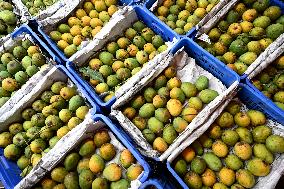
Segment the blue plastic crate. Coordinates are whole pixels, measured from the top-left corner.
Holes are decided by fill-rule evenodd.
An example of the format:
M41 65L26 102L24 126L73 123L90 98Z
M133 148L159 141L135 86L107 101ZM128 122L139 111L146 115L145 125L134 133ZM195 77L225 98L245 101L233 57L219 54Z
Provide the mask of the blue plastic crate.
M284 126L284 111L277 106L272 100L268 98L260 91L247 79L246 80L247 84L243 84L239 87L241 87L244 89L239 92L240 96L240 99L248 105L248 107L262 111L271 119L280 123Z
M0 180L5 188L8 189L13 189L16 184L20 182L21 178L20 176L21 172L16 163L16 162L11 161L6 159L4 156L4 152L3 148L0 148Z
M177 39L179 38L176 34L169 32L166 28L165 30L165 26L161 24L157 18L150 15L148 11L143 10L143 8L139 6L134 6L134 9L138 17L138 19L142 21L150 28L156 33L162 36L162 38L166 41L172 41L174 37L175 38ZM95 91L93 88L87 81L83 80L79 73L76 70L75 64L72 62L68 61L66 65L68 69L74 76L84 87L90 94L99 106L103 107L103 109L110 110L111 107L116 100L115 96L110 100L108 102L104 102Z
M176 188L176 187L172 185L172 184L165 181L166 180L156 179L149 179L140 186L139 189L151 189L151 187L155 187L157 189L171 189Z
M37 32L43 37L46 42L55 53L61 58L64 63L64 64L68 61L68 57L66 57L63 51L58 48L56 43L50 38L48 34L46 34L40 26L33 20L33 24L38 25L36 26L38 31ZM131 0L118 0L118 5L121 6L125 5L129 5L133 4L133 1ZM62 22L61 20L57 25L61 24ZM73 14L69 14L68 18L70 15L74 15ZM85 0L80 0L83 1L87 1Z
M217 58L215 57L207 51L200 46L195 42L196 38L195 36L197 32L196 28L194 28L194 30L190 33L188 33L187 37L191 38L193 39L196 46L199 46L202 51L204 51L204 54L207 54L207 56L211 56L214 61L217 62L218 62L225 65L226 64L222 62ZM284 2L283 2L279 0L270 0L270 6L279 6L281 9L283 15L284 13ZM247 77L247 75L246 74L242 74L240 77L240 79L242 82L246 82L244 81Z
M53 52L38 36L27 24L24 24L21 26L12 33L11 32L11 37L14 38L24 33L26 33L30 35L38 46L39 46L41 50L51 57L53 61L54 61L58 64L62 64L62 62L60 58L56 56Z
M5 188L6 189L12 189L19 183L21 179L20 175L21 171L18 167L16 162L9 160L5 158L3 152L3 148L0 148L0 180L3 184ZM80 93L82 93L89 103L90 105L93 109L93 114L101 112L100 108L92 99L89 95L79 83L68 71L64 66L60 65L56 65L57 68L66 74L71 81L75 84Z
M208 71L216 77L227 87L231 85L236 81L240 82L240 77L233 71L223 64L223 63L215 61L214 57L211 55L210 57L208 54L204 53L204 51L201 47L196 45L197 44L192 41L194 40L187 38L183 38L185 39L180 40L180 42L173 47L171 51L173 54L177 52L180 48L184 47L184 49L188 54L188 55L196 60L196 63L204 69Z
M99 114L95 114L92 118L96 121L101 121L105 123L119 140L132 154L140 165L143 167L144 171L142 176L140 176L139 180L142 184L143 183L147 180L150 173L150 167L149 165L143 157L137 150L133 145L131 141L123 130L119 129L117 125L112 122L109 118L103 115Z
M241 102L247 106L247 108L252 109L258 110L262 112L266 115L266 117L275 121L283 125L284 123L284 117L276 114L275 113L273 109L272 110L269 104L260 100L255 94L255 90L254 92L248 85L244 84L240 84L239 89L239 90L236 97L238 97L241 101ZM171 162L167 162L167 167L170 172L182 186L183 188L187 189L189 188L185 183L182 178L178 175L172 167L170 163Z

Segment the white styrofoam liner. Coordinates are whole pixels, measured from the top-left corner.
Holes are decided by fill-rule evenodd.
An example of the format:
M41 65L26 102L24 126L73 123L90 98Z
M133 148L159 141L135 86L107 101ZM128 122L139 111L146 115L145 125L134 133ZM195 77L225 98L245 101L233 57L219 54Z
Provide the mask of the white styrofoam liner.
M234 91L235 91L238 85L237 81L232 84L228 89L223 85L221 81L216 78L210 73L205 70L196 64L194 59L189 57L182 49L174 55L167 56L164 60L160 61L151 72L147 75L146 79L141 79L139 83L135 84L128 93L126 93L113 104L111 115L113 116L118 120L121 125L131 136L134 140L138 146L141 153L149 157L156 158L162 161L166 159L177 146L194 130L204 123L206 119L218 106L221 103ZM209 88L215 90L220 94L215 99L203 108L193 120L187 127L175 140L163 154L158 153L146 140L143 136L142 132L121 112L120 108L132 99L135 94L142 90L149 83L155 78L167 67L173 64L177 66L177 76L184 82L186 81L194 83L199 76L203 75L207 76L210 82Z

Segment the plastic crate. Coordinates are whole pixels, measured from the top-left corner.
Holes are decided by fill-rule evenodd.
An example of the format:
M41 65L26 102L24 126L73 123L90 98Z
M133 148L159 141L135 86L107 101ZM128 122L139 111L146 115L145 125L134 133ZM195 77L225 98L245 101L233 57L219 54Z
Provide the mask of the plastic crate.
M260 110L266 113L268 117L284 125L284 111L277 106L272 100L267 97L253 85L249 79L247 77L246 82L246 84L242 84L241 87L245 89L243 91L242 89L239 93L243 95L240 95L240 97L250 108L252 108Z
M11 32L11 37L14 38L24 33L30 34L37 45L39 45L40 49L50 56L54 62L55 61L58 64L62 64L62 62L60 58L54 54L52 50L42 41L39 37L27 24L24 24L21 26L12 33Z
M207 51L200 46L195 42L196 38L195 36L197 32L196 28L194 28L194 30L190 33L188 33L187 37L188 37L194 40L195 45L199 47L200 47L200 48L203 52L205 54L208 56L210 56L215 60L213 61L218 62L225 65L226 64L222 62L217 58L215 57ZM284 2L283 2L279 0L270 0L270 6L274 6L272 5L279 6L281 9L283 15L284 13ZM242 74L241 76L240 74L240 80L244 82L246 81L244 81L247 77L247 75L246 74Z
M216 77L227 87L231 85L236 81L240 82L240 77L233 71L223 64L223 63L215 61L214 57L212 55L210 56L208 54L204 53L204 51L200 46L196 46L196 42L195 44L192 39L186 38L180 40L180 42L173 47L171 51L172 54L176 53L180 48L184 47L184 49L188 54L188 55L198 61L195 62L204 69L208 71Z
M12 161L9 160L5 158L3 152L3 148L0 148L0 179L6 189L12 189L19 183L21 179L20 175L21 171L18 167L16 162ZM80 93L82 93L89 103L90 105L93 109L93 114L101 112L99 107L96 103L92 101L92 99L89 95L79 83L68 71L64 66L60 65L56 65L56 67L67 75L70 80L75 84Z
M18 167L16 163L16 162L11 161L6 159L4 156L4 151L1 147L0 149L0 180L6 189L13 189L16 185L21 179L20 175L21 171Z
M153 188L149 188L151 187L155 187L157 189L170 189L177 188L170 183L167 183L166 181L159 179L149 179L140 186L139 189L155 189Z
M178 39L179 37L175 34L168 31L165 27L165 26L160 23L157 18L153 17L149 12L145 11L142 7L138 6L134 6L134 9L138 17L138 19L142 21L157 34L161 35L165 42L166 41L171 41L175 38ZM72 62L68 61L67 63L67 67L68 69L74 76L84 87L89 93L93 98L99 106L106 110L110 110L111 107L116 100L115 96L107 102L104 102L95 91L93 88L87 81L83 80L79 73L76 70L75 64Z
M241 101L243 103L248 107L246 108L258 110L262 112L266 115L266 117L282 124L283 124L284 120L283 115L282 118L277 116L267 103L265 103L256 98L255 93L248 85L244 84L240 84L239 89L240 89L237 94L237 96ZM189 188L185 183L182 178L178 175L172 167L170 163L171 162L167 162L167 167L170 172L182 186L183 188L187 189Z
M31 23L32 25L36 25L37 31L43 38L53 51L61 58L64 63L65 64L68 60L68 59L65 55L63 51L58 48L56 43L50 38L48 34L46 34L43 30L34 19L33 21L32 19ZM127 5L131 5L133 3L132 0L118 0L118 5L120 6ZM56 24L57 25L63 22L61 22L61 21ZM80 0L83 1L87 1L85 0ZM69 15L70 17L70 14Z

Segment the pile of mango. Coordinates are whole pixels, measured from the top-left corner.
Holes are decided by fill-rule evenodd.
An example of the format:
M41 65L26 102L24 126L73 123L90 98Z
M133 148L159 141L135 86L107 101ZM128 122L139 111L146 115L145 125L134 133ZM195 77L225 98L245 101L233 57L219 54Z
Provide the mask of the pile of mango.
M252 81L255 87L259 89L263 94L269 98L280 108L284 110L284 56L282 55L279 57L270 65L255 77Z
M209 52L239 74L243 74L247 69L266 48L284 32L284 16L282 15L280 7L270 5L270 0L240 0L227 14L224 19L221 19L208 33L211 43L212 44L200 41L198 43Z
M89 82L95 89L96 93L103 96L105 102L109 101L114 95L114 91L118 89L123 83L132 76L139 72L144 65L150 60L151 60L158 54L162 52L167 49L167 47L164 42L164 41L160 35L157 35L141 21L137 21L130 27L124 31L124 36L119 38L115 41L109 42L104 49L101 50L97 57L91 59L87 67L83 67L79 69L81 73L85 80L89 80ZM109 95L102 95L107 93Z
M137 162L135 158L128 149L120 151L115 147L109 135L109 131L105 129L102 129L95 132L94 136L83 141L78 148L70 152L60 164L51 171L49 175L42 179L38 185L42 188L56 188L77 189L81 188L88 189L125 189L130 188L130 182L137 179L142 172L144 171L142 166Z
M27 7L29 12L30 12L31 15L35 15L40 11L44 10L48 7L56 3L59 0L31 0L33 1L27 0L22 0L22 3Z
M251 188L255 185L257 177L262 177L267 176L270 172L272 164L276 155L284 152L284 137L272 133L274 129L266 125L267 121L265 116L262 112L255 110L251 110L241 111L241 107L238 102L232 101L203 135L184 150L176 159L172 165L178 174L190 188L225 188L240 189Z
M15 13L13 12L14 8L10 1L6 0L0 0L0 38L7 35L8 34L13 32L16 26L18 19Z
M46 64L46 58L42 53L39 47L34 45L30 40L26 39L17 44L13 48L1 53L0 72L0 85L1 83L0 92L0 107L4 105L18 89L20 89L22 85L26 83L30 77L37 73L42 66Z
M53 84L50 89L43 92L38 99L33 102L30 106L24 109L21 113L22 118L19 121L12 123L7 131L0 134L0 147L4 149L4 155L6 158L17 162L18 167L22 170L22 177L26 176L42 157L46 153L52 148L53 148L58 141L71 130L82 122L89 110L89 108L86 104L84 98L78 95L76 88L67 86L65 82L58 81Z
M167 150L169 145L171 145L181 132L182 133L191 122L203 108L218 96L218 92L209 88L210 84L208 78L204 76L200 76L194 83L188 82L182 82L176 75L176 67L170 66L164 70L164 72L156 78L146 87L141 92L134 96L130 103L128 103L123 107L122 112L142 133L146 140L152 145L154 149L161 153Z
M110 19L113 14L118 10L117 4L117 0L93 0L89 1L85 1L82 8L78 8L75 12L73 16L69 17L66 23L60 24L55 31L51 31L49 34L50 38L56 42L58 47L62 50L67 57L70 57L77 52L81 48L80 46L82 42L93 38Z
M164 22L172 29L179 34L185 34L199 22L206 14L210 12L215 5L218 4L219 0L165 0L156 10L155 14L160 20Z

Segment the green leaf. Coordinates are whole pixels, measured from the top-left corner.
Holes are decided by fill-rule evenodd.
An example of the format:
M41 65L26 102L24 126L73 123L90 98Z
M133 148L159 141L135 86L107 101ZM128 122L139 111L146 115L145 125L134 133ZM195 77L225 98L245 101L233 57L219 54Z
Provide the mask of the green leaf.
M104 80L102 74L99 72L90 68L91 67L82 67L84 68L80 68L79 70L83 75L88 77L94 80L99 80L100 82L104 82Z

